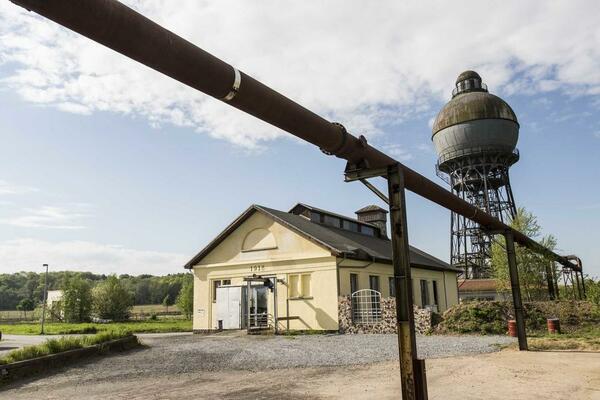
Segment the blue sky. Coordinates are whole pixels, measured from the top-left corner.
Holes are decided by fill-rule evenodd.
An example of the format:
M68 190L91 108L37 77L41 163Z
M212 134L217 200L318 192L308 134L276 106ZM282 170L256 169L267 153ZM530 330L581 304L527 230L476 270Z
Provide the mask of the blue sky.
M0 272L39 270L45 261L56 269L75 269L102 272L163 274L174 272L252 202L286 210L299 201L349 215L366 204L380 204L360 183L343 183L344 161L323 155L320 151L132 62L5 2L0 8L0 180ZM580 255L589 274L600 277L600 252L598 246L600 219L600 117L599 29L592 16L599 12L596 2L557 3L552 7L528 10L531 18L525 20L517 2L496 10L478 9L478 3L462 3L474 15L506 14L448 33L447 19L457 12L435 2L436 14L425 6L393 9L391 22L385 12L347 1L340 15L331 4L318 11L298 4L266 3L229 16L226 4L182 2L177 9L167 2L128 2L128 4L327 117L344 123L353 134L365 134L369 141L431 179L444 185L434 172L436 158L430 138L430 122L450 95L456 76L464 69L476 69L491 89L511 104L521 123L519 145L521 160L512 168L511 177L517 203L536 214L545 232L556 235L560 252ZM408 198L410 243L447 261L449 250L449 212L411 194ZM567 9L581 20L574 28L562 18ZM362 27L348 28L348 22L364 19ZM235 33L219 26L223 23L235 24ZM417 25L412 19L427 15L431 18Z

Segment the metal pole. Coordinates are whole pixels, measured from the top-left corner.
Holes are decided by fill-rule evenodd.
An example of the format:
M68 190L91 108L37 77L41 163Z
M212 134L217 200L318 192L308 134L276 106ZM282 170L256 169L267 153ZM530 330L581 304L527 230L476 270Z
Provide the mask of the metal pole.
M576 293L577 293L575 298L581 300L582 298L581 290L579 282L579 274L576 270L575 273L575 279ZM573 274L573 272L570 273Z
M427 400L427 387L424 360L417 359L412 292L412 287L405 199L405 192L403 170L397 165L388 167L388 181L393 261L395 284L397 326L402 392L402 400Z
M274 331L276 335L278 332L278 312L277 301L278 303L277 294L277 287L278 283L277 276L276 276L272 279L274 279L273 293L274 301L274 306L273 310L274 316Z
M46 268L45 275L45 279L43 297L43 309L41 327L41 333L43 336L44 332L45 320L46 306L47 298L48 278L48 264L44 264L42 265Z
M552 262L548 262L546 266L546 274L547 286L549 297L550 300L554 300L556 297L553 283L552 268Z
M250 314L251 308L250 301L251 303L251 282L249 281L248 280L247 285L246 302L247 314L246 319L247 327L246 325L247 332L250 332L250 326L251 318Z
M514 240L512 232L508 231L504 234L506 241L506 247L508 262L511 284L511 288L516 321L519 345L519 350L528 350L528 347L526 334L524 317L518 273L515 248Z
M560 292L558 278L556 272L556 265L554 261L552 261L551 264L551 271L552 273L554 286L555 290L556 300L559 300L560 298Z

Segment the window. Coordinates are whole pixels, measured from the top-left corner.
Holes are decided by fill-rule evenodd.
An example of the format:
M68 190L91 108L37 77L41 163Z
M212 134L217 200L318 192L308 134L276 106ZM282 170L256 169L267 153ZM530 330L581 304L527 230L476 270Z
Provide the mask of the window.
M388 278L389 286L389 291L390 297L394 297L396 296L395 285L395 281L394 277L390 277Z
M325 214L324 217L324 222L325 224L337 227L341 226L340 225L340 219L336 217Z
M311 211L311 218L310 216L311 221L319 223L321 222L321 214L313 211L312 213Z
M373 227L365 226L366 225L361 225L361 233L362 233L369 236L375 236L375 231Z
M307 298L311 296L311 274L290 274L288 277L288 294L289 298Z
M310 274L304 274L302 275L301 276L301 288L300 292L302 297L310 297L311 291L311 278Z
M358 289L358 275L353 273L351 273L350 276L350 292L351 294L357 291Z
M438 294L437 281L432 281L433 288L434 304L434 305L438 305Z
M300 297L299 296L299 275L289 275L288 284L289 297L294 298Z
M420 280L421 302L421 306L424 307L428 305L430 305L430 301L428 288L428 284L427 280Z
M369 277L370 289L380 292L379 276L370 275Z
M212 302L216 302L217 298L217 288L221 286L227 285L231 285L231 280L229 279L226 279L222 280L213 280L212 301Z
M355 232L358 232L358 224L355 222L350 221L346 220L343 220L343 229L348 230Z
M222 285L220 280L216 280L214 281L213 282L213 296L212 301L215 302L216 302L217 298L217 288Z

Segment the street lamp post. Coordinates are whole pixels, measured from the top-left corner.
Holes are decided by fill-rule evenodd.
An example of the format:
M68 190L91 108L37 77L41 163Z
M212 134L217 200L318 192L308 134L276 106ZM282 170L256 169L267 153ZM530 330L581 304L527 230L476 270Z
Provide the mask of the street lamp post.
M46 310L47 294L48 282L48 264L44 264L42 265L46 268L45 275L45 280L43 296L43 309L41 327L41 334L44 334L44 332L45 316Z

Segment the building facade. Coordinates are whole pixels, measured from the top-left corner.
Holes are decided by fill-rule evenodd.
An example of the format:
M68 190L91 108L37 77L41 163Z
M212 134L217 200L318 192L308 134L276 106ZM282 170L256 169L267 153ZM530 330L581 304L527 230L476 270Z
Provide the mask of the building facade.
M194 272L194 306L193 325L195 333L223 329L238 329L268 326L280 330L322 330L335 331L339 330L338 307L340 296L349 296L363 289L372 289L384 297L393 296L393 268L391 262L391 243L385 232L387 211L373 205L357 211L357 220L303 204L298 204L288 212L252 205L184 266ZM411 247L411 259L414 303L420 307L428 307L441 312L458 302L457 269L426 253Z

